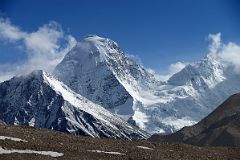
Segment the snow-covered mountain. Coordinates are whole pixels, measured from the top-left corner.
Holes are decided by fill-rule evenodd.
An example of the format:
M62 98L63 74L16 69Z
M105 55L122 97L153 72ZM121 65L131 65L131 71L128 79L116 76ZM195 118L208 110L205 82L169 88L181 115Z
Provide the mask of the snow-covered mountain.
M240 91L240 75L233 72L233 68L229 66L225 66L220 59L212 55L207 55L206 57L199 61L188 65L168 79L164 85L159 85L155 91L155 95L161 99L165 99L165 102L156 102L156 103L142 108L141 112L146 113L147 116L145 125L147 130L151 131L166 132L172 132L180 129L185 126L195 124L211 112L226 99L231 95Z
M173 132L185 126L194 124L200 120L212 111L229 96L239 91L240 87L239 82L240 76L234 73L230 67L224 66L220 59L212 55L207 56L198 62L190 64L174 75L166 81L160 81L156 79L154 75L150 73L142 66L123 53L115 42L109 39L96 36L88 36L77 44L65 57L61 63L57 65L54 75L76 92L101 105L129 121L150 132Z
M28 125L40 128L47 128L65 132L83 135L88 135L94 137L108 137L126 139L142 139L147 138L148 134L127 123L122 119L103 108L71 90L65 85L48 74L42 71L33 71L31 74L13 78L0 84L0 120L7 124L24 125Z
M153 86L156 82L153 75L148 72L140 65L125 55L114 41L96 36L92 35L87 37L80 42L66 55L61 63L57 65L54 74L58 79L62 81L73 90L78 93L114 112L126 119L130 118L134 113L133 107L135 102L134 100L138 95L140 98L139 92L144 90L147 91L151 91Z

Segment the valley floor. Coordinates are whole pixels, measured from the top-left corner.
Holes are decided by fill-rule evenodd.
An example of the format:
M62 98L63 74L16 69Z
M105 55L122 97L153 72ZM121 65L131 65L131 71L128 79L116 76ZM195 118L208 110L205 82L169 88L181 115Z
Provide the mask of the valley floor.
M31 127L19 126L10 126L0 125L0 160L30 160L34 159L38 160L51 160L55 159L64 160L89 160L99 159L103 160L108 159L120 160L124 159L131 160L145 159L147 160L151 159L166 160L196 160L201 159L208 160L235 160L240 159L240 148L212 147L200 147L182 144L160 143L155 143L147 141L128 141L109 139L103 139L71 135L45 129L36 129Z

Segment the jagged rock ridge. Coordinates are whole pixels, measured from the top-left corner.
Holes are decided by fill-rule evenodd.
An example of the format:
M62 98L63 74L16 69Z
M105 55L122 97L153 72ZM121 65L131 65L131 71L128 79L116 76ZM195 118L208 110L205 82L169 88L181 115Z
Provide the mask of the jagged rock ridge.
M143 139L149 136L148 134L129 124L117 116L108 111L102 107L90 101L84 97L72 91L65 85L48 74L42 71L35 71L28 75L13 78L0 84L0 120L7 124L24 125L29 125L38 128L47 128L69 133L72 133L80 135L86 135L94 137L108 137L126 139Z

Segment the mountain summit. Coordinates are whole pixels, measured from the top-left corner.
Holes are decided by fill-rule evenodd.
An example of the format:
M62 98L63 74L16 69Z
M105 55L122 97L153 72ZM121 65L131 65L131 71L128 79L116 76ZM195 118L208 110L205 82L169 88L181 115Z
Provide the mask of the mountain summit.
M150 90L153 83L156 83L153 75L148 72L140 65L123 53L118 46L117 43L109 39L96 36L87 36L86 38L79 42L77 44L64 58L62 62L55 67L54 75L76 92L86 97L92 101L118 114L127 120L134 114L134 102L140 90Z
M123 105L130 101L131 97L122 85L118 81L115 76L110 69L106 61L109 52L115 52L119 50L117 44L110 40L99 37L94 35L92 36L88 36L80 42L66 55L61 63L57 65L54 74L58 79L62 81L71 88L71 89L106 108L113 108L116 106Z

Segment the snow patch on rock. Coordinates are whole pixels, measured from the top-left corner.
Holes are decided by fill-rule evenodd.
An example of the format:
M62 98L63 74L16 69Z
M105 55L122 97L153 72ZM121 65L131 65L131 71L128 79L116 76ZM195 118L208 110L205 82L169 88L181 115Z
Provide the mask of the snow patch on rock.
M18 138L5 136L0 136L0 140L9 140L19 142L28 142L28 141Z
M0 146L0 154L10 154L14 153L25 154L36 154L50 156L55 158L56 157L60 157L64 155L65 154L57 152L49 151L42 151L28 150L12 149L5 149Z

